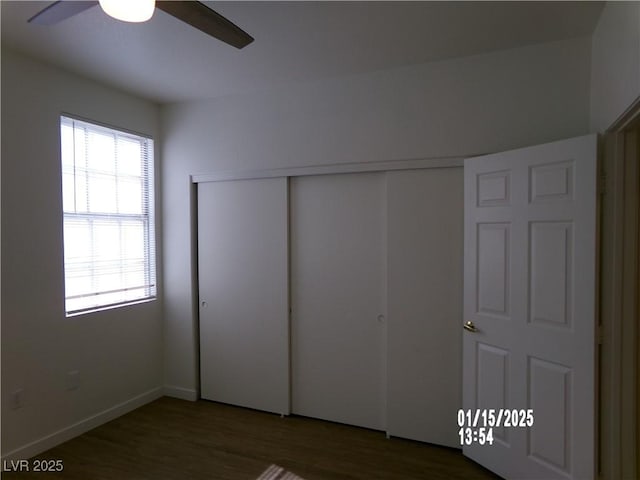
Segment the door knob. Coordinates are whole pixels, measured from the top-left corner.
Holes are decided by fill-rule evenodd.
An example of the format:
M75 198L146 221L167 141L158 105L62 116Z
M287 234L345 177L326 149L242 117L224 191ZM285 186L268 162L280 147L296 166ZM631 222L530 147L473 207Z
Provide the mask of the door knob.
M475 326L472 321L467 321L463 326L464 329L471 332L477 332L477 328Z

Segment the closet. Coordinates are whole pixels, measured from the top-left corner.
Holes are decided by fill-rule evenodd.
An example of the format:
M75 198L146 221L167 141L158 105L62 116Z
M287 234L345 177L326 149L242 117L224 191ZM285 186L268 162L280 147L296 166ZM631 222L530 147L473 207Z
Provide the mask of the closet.
M461 403L461 368L463 193L462 168L455 168L390 169L373 172L314 174L297 171L282 177L237 180L209 178L196 180L198 193L198 263L200 314L200 369L202 398L284 414L291 413L380 430L390 435L458 447L456 413Z

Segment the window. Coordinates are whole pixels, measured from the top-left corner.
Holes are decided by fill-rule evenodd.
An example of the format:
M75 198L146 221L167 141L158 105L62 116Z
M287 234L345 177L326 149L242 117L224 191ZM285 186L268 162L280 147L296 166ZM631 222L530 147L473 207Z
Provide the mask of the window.
M62 116L61 121L61 145L64 239L65 305L67 315L131 303L154 298L156 293L155 268L155 249L153 183L153 140L132 134Z

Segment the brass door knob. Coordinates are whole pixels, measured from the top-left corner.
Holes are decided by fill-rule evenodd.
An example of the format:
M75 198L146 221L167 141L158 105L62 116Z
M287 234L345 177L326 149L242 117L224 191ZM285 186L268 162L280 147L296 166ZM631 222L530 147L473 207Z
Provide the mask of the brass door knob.
M472 321L467 321L463 326L464 329L471 332L477 332L477 328L475 326Z

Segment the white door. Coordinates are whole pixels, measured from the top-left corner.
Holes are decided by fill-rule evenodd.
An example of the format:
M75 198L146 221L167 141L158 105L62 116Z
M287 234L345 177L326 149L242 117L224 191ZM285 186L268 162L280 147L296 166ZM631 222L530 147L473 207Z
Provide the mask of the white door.
M384 294L384 175L376 173L299 177L291 180L291 285L292 307L292 411L296 414L376 429L384 429L385 353Z
M388 361L388 421L387 432L391 435L452 447L459 447L456 424L452 421L461 405L461 382L462 340L460 325L462 321L463 227L463 168L441 168L387 172L387 181Z
M472 430L463 431L464 454L505 478L566 479L590 479L595 477L595 339L596 199L597 137L593 135L482 157L465 160L465 216L464 321L473 323L464 330L463 351L463 408L470 413L463 423ZM493 445L480 445L479 429L493 422ZM518 426L505 426L515 420ZM489 409L495 409L493 420Z
M201 396L206 399L283 414L289 414L289 335L288 312L288 271L287 178L282 178L203 183L198 184L198 232L200 316L200 356Z

